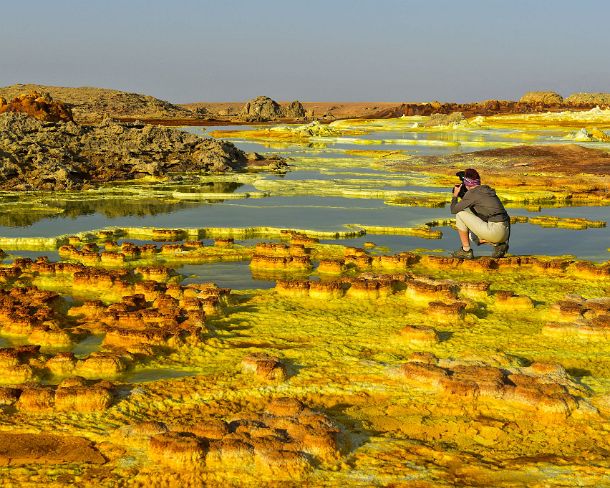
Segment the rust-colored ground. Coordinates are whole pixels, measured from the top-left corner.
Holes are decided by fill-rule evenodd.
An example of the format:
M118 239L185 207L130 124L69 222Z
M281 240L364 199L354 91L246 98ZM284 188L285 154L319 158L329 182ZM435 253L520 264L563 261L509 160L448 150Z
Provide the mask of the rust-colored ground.
M598 149L588 148L575 144L559 144L555 145L528 145L456 154L440 158L436 156L423 157L420 159L435 163L441 163L445 166L460 167L467 165L483 168L502 164L503 169L515 172L523 173L531 171L569 175L591 174L606 175L610 174L610 154Z

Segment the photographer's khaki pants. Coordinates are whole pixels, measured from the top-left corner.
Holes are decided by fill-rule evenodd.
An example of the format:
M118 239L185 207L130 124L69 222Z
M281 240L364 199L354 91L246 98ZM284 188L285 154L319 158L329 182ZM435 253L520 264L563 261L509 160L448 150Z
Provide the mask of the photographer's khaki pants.
M456 227L460 230L465 232L469 230L483 240L493 243L501 243L506 241L509 236L509 227L507 222L486 222L472 213L471 209L467 209L456 214Z

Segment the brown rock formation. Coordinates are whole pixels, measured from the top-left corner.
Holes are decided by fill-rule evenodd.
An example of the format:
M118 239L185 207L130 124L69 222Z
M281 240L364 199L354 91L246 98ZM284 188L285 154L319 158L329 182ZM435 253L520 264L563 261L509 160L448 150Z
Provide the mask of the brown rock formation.
M285 296L289 296L297 298L309 297L309 292L310 282L306 280L278 280L276 283L275 289L277 293Z
M339 428L326 416L311 410L297 400L288 398L277 398L265 407L263 412L238 411L232 414L229 420L213 417L191 417L170 425L171 431L162 423L150 421L120 428L115 435L129 445L140 446L147 444L152 458L166 465L178 470L202 468L234 473L247 472L261 474L277 481L296 480L311 469L314 463L337 460L339 452Z
M582 397L590 396L589 392L572 379L561 366L535 363L528 367L503 369L479 364L464 364L447 360L438 360L432 356L424 360L416 357L402 366L401 370L406 382L415 387L434 391L438 393L472 401L489 401L489 406L480 405L479 408L489 408L498 415L501 411L494 402L541 415L562 418L569 417L573 411L580 409L585 413L594 413L595 409Z
M53 389L46 387L28 387L23 389L16 405L19 410L32 413L49 412L53 410L55 397Z
M19 287L8 290L0 290L0 328L7 333L26 335L38 331L39 338L43 339L45 330L54 330L61 334L56 325L62 321L62 314L58 312L58 305L64 301L59 294L40 290L35 287ZM48 334L49 343L54 344L53 333ZM21 268L15 267L11 269L16 273L21 273ZM61 338L60 342L67 342Z
M536 105L555 106L561 105L564 101L563 97L557 93L552 91L534 91L526 93L520 98L519 103Z
M259 96L247 102L242 109L240 114L247 122L263 122L277 120L283 117L283 111L281 107L277 102L266 96Z
M574 93L567 97L564 101L567 105L580 107L581 106L595 106L606 107L610 105L610 93L584 93Z
M346 293L347 297L366 299L373 299L373 300L390 295L393 290L391 281L387 280L371 279L355 279L350 281L350 286Z
M288 106L284 108L284 117L297 120L306 118L306 113L305 109L299 100L294 100L296 101L291 102Z
M400 330L400 335L401 339L411 342L418 343L430 344L437 343L439 340L438 334L434 328L422 326L412 325L407 325Z
M14 112L23 113L42 121L51 122L62 122L74 121L70 107L62 102L54 101L48 93L42 93L35 91L27 93L23 93L17 96L8 103L4 98L0 97L0 114L7 112Z
M109 389L99 386L93 386L89 387L85 385L75 386L66 386L60 385L55 394L55 408L57 411L76 412L93 412L106 410L111 404L113 399L113 395Z
M341 274L345 269L345 260L321 260L317 269L318 273L331 274Z
M344 297L345 293L344 284L340 282L334 281L327 282L319 281L311 281L309 288L309 297L316 299L332 299Z
M292 256L284 257L261 255L254 254L250 263L250 266L254 268L264 268L273 270L302 271L310 270L312 267L311 259L307 256Z
M428 303L428 313L432 316L440 320L452 320L463 317L467 304L460 301L432 301Z
M494 292L495 303L494 305L498 308L513 310L533 309L534 307L533 301L528 296L520 296L511 291L498 290Z
M172 432L154 435L150 440L149 451L151 455L152 459L163 463L175 469L191 469L203 464L206 451L206 443L201 439L192 434L181 432Z
M109 378L115 377L126 371L127 367L126 360L117 355L108 353L97 352L91 354L86 358L77 362L76 369L77 374L85 377L94 378L104 377Z
M453 301L457 295L455 283L439 281L422 277L417 278L407 282L407 287L406 294L409 298L422 301L442 303L446 301Z
M252 373L261 378L267 380L277 380L281 381L285 379L286 375L286 371L284 366L281 362L279 358L262 353L255 353L245 357L241 364L243 372Z

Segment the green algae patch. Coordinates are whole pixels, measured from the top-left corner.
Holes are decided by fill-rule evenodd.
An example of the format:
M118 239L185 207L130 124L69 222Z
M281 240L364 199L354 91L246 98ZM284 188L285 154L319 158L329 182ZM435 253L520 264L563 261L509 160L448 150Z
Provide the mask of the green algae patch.
M264 192L253 192L231 193L220 193L198 192L185 192L175 191L171 193L172 197L178 200L207 200L214 201L235 200L249 198L263 198L269 196L269 194Z
M385 200L384 203L391 206L414 207L443 208L450 202L450 198L446 196L438 194L434 195L422 195L405 197L401 197Z
M419 237L429 239L441 239L443 235L441 231L431 229L430 227L425 225L420 227L401 227L379 226L375 226L356 224L348 224L348 225L356 228L360 228L366 231L367 235L383 235L387 234L394 235L401 235Z
M552 216L538 216L534 217L530 217L526 220L531 224L543 227L555 227L569 229L581 230L589 228L601 228L606 227L606 221L596 221L584 218L564 218Z
M388 190L383 187L390 186L400 187L411 182L396 180L367 179L357 180L312 180L286 181L262 179L254 182L254 186L261 191L267 191L273 196L299 196L312 195L330 197L334 196L348 198L390 200L404 198L415 198L424 201L434 199L438 201L448 198L446 194L426 192L414 190Z

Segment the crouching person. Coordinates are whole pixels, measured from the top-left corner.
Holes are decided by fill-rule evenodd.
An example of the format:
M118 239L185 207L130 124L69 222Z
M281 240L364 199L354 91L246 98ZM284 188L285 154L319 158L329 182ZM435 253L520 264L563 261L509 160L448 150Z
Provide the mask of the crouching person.
M471 240L475 245L488 244L494 246L492 257L497 258L503 257L509 249L510 225L510 218L503 205L492 188L486 185L481 185L480 175L475 169L469 168L462 173L458 173L462 180L462 184L454 186L451 204L451 213L456 215L456 224L462 245L461 249L452 253L453 257L472 259L474 255L470 245ZM458 199L460 195L464 195L459 202ZM462 186L466 189L465 193Z

